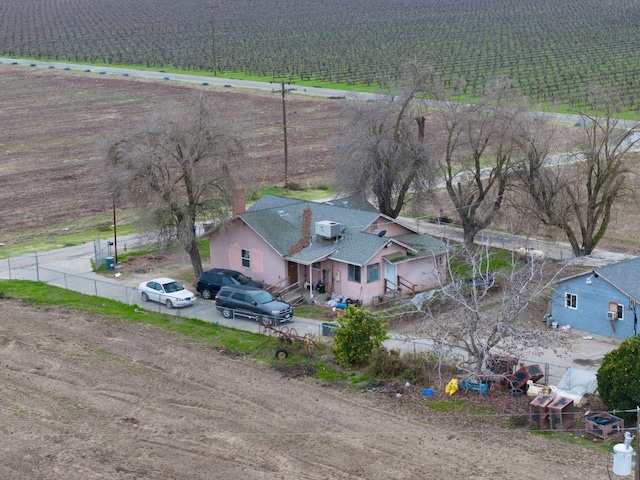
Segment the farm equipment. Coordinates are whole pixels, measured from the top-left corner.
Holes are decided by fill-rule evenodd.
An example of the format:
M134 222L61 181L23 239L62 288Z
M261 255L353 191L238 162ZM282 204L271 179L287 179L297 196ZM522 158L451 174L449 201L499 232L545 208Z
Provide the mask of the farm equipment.
M283 326L265 325L261 324L259 327L259 333L264 334L272 338L274 337L279 339L284 348L279 348L276 352L276 358L280 360L286 359L288 355L287 346L292 346L299 345L308 357L312 357L314 354L316 349L316 345L315 341L310 333L300 336L294 328Z

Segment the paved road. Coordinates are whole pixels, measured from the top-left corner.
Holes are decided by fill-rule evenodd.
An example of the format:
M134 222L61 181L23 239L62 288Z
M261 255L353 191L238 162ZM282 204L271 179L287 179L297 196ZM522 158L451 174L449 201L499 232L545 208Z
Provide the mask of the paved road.
M114 75L173 81L202 84L206 83L210 85L260 90L281 91L281 84L275 83L223 78L209 76L167 73L159 71L137 70L133 68L120 68L95 66L56 62L52 62L33 60L15 59L0 57L0 62L4 64L12 64L37 68L49 68L61 70L80 71L95 74ZM341 90L318 87L292 86L288 93L326 97L340 97L365 100L378 99L380 95L362 92L358 93Z
M129 77L137 77L167 81L177 81L228 87L274 91L281 90L281 84L246 80L223 78L211 76L168 73L161 71L139 70L133 68L121 68L35 60L0 57L0 63L21 66L28 66L32 68L45 68L84 72L92 74L116 75ZM311 86L292 86L290 93L295 94L354 99L369 101L385 98L387 96L373 93L349 91ZM544 113L550 118L562 123L578 124L583 121L582 117L572 114ZM632 128L639 123L634 121L619 120L618 125L622 128ZM446 102L431 101L430 105L436 108L446 106Z

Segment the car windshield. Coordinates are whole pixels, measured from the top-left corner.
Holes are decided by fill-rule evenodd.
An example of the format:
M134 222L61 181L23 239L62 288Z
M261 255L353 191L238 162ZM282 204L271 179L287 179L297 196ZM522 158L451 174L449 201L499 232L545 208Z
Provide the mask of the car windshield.
M254 298L259 304L263 304L268 303L275 300L275 297L268 292L267 291L263 291L258 293L254 296Z
M175 292L183 290L184 288L182 285L177 282L173 281L168 283L163 284L164 290L167 293Z
M247 277L246 276L242 274L238 274L235 278L239 283L244 285L245 284L249 283L251 280L251 278Z

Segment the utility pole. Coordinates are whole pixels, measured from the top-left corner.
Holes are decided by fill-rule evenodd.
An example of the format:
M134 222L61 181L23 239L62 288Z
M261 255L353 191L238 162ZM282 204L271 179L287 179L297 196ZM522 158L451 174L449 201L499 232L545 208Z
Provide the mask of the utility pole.
M640 480L640 407L636 407L636 463L635 474L634 476L635 480Z
M214 15L214 11L212 8L211 13L211 22L212 44L212 50L213 70L213 74L215 77L217 70L217 62L216 47L215 36Z
M112 196L113 204L113 220L114 242L114 263L117 264L117 240L116 219L116 209L115 196L115 192Z
M281 90L274 90L274 93L281 93L282 97L283 126L284 142L284 165L285 185L285 189L288 194L289 188L288 161L288 153L287 132L286 109L286 94L296 89L292 88L285 88L285 82L281 81Z

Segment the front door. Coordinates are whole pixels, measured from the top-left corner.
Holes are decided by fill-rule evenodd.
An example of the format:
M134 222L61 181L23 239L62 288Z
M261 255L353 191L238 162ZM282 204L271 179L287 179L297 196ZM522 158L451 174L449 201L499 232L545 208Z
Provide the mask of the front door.
M391 290L397 290L397 265L385 261L385 273L386 287Z
M288 262L288 271L289 285L295 284L298 280L298 264L294 262Z

